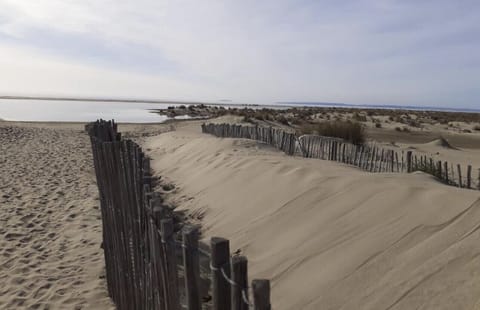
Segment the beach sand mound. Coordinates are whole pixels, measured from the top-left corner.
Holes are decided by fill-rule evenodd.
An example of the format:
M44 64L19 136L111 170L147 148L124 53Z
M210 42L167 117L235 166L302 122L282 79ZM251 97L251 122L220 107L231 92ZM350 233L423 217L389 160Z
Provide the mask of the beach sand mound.
M230 239L232 252L239 248L249 258L249 278L267 278L272 280L272 308L279 310L302 309L473 309L480 299L480 229L480 210L479 193L442 185L423 174L371 174L336 162L290 157L272 149L252 147L245 148L234 139L221 139L200 133L198 123L179 127L177 131L146 139L145 147L153 158L152 166L158 174L166 176L178 186L169 199L191 215L202 214L203 235L206 241L210 236L220 236Z
M434 140L430 142L426 143L426 145L431 146L439 147L449 149L456 149L454 150L458 149L454 147L450 145L450 144L445 138L441 137L439 138Z
M9 123L0 123L0 211L0 309L114 309L107 295L105 281L101 276L104 272L103 252L100 248L102 232L97 188L95 182L89 140L86 135L78 130L41 128L41 125L13 126Z

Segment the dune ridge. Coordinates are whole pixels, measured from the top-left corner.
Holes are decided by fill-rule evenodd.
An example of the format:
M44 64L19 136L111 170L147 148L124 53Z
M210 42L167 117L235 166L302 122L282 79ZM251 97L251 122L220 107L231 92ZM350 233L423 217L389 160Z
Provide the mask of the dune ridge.
M145 147L153 159L152 166L157 173L175 183L178 188L168 199L191 215L191 219L202 224L205 239L216 235L230 238L233 250L239 249L248 256L250 277L272 278L272 300L274 309L470 309L478 305L480 289L480 250L477 245L480 237L480 212L479 193L442 185L432 177L422 173L404 174L370 174L339 163L310 159L288 157L268 147L249 140L222 139L200 134L199 124L192 123L179 126L177 131L146 139Z

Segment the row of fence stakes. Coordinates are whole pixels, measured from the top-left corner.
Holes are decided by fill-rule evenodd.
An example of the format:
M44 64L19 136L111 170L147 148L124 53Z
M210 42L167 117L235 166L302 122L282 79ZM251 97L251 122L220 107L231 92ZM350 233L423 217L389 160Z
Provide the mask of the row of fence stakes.
M154 185L149 160L138 145L130 140L123 140L115 122L99 120L84 127L90 136L102 212L103 242L108 292L118 310L131 309L147 309L176 310L183 308L190 310L200 310L208 301L203 300L207 292L202 285L200 256L210 261L208 268L210 273L212 299L211 303L214 310L239 310L243 309L270 310L270 281L265 279L254 279L248 288L248 259L244 256L230 254L229 240L223 238L213 237L210 242L210 253L203 251L199 244L199 227L186 225L178 230L171 210L164 206L160 194L153 191ZM183 268L183 284L179 276L179 267ZM182 259L177 259L180 251Z
M351 165L370 172L407 172L422 171L434 176L446 184L463 188L480 190L480 169L478 169L478 176L475 187L472 165L468 165L464 176L460 163L455 166L445 161L436 160L425 155L414 154L412 150L398 152L394 150L380 147L375 144L367 144L357 145L341 139L316 135L304 135L298 136L294 133L283 130L279 128L259 126L254 126L224 123L223 124L205 123L201 125L203 133L225 138L241 138L255 140L272 146L291 156L301 156L307 158L314 158L335 161Z

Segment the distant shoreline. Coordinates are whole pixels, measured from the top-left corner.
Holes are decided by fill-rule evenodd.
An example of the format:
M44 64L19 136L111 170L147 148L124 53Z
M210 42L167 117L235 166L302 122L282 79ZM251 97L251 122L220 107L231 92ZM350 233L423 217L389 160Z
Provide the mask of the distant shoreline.
M51 101L106 102L137 103L169 104L178 105L200 105L200 104L212 106L237 107L253 107L276 108L314 107L321 108L343 108L366 109L387 109L394 110L427 111L473 113L480 113L480 109L468 108L434 107L430 106L394 105L366 104L329 103L325 102L300 102L290 101L276 102L268 104L255 104L239 103L225 102L225 100L220 100L223 102L190 101L174 100L142 99L101 98L89 97L65 97L31 96L0 96L0 100L36 100Z

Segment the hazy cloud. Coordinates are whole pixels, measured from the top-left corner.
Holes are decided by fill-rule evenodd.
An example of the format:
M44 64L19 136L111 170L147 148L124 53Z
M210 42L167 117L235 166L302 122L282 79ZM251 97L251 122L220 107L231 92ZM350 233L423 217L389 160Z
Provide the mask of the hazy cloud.
M135 1L96 0L0 0L0 55L5 63L0 76L9 82L0 86L0 92L37 93L57 92L90 95L185 98L208 100L229 98L235 101L264 103L292 100L361 103L414 104L475 107L480 96L480 27L477 21L480 10L478 1L397 1L391 0L289 1L285 0L255 1L185 1L139 0ZM33 76L48 77L39 83L30 82L27 71ZM29 68L24 65L28 58Z

